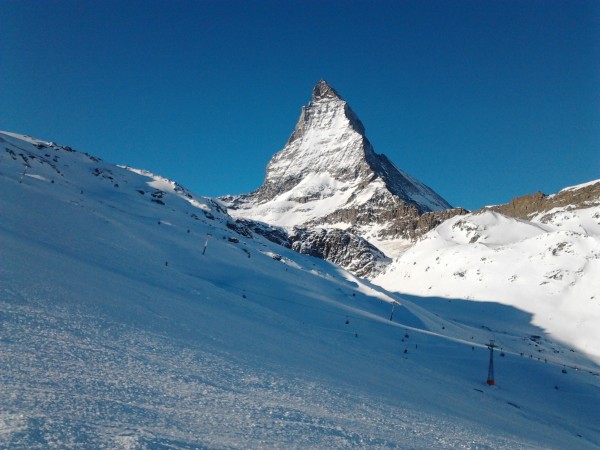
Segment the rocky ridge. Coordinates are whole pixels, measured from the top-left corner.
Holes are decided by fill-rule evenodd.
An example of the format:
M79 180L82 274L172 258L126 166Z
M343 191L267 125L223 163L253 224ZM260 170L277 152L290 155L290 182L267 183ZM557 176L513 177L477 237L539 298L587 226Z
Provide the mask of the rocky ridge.
M568 187L555 194L549 195L539 192L518 197L506 204L490 206L482 209L499 212L507 216L521 219L530 220L537 218L539 222L546 223L551 220L554 214L558 210L572 210L589 208L590 207L600 205L600 180L596 180L579 186Z

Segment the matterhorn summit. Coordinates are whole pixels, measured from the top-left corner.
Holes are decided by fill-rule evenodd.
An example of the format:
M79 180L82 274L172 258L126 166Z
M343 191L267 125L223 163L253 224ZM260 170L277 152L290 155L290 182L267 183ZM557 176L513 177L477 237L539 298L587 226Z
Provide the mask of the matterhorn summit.
M273 156L267 166L265 179L261 187L252 193L223 199L234 217L258 220L287 228L300 227L315 227L341 229L366 239L385 252L389 251L388 245L391 240L409 242L416 236L438 224L452 206L430 188L394 166L385 155L376 153L365 135L365 128L348 104L326 81L321 80L314 87L311 100L302 110L297 124L284 148ZM429 218L422 219L427 213Z

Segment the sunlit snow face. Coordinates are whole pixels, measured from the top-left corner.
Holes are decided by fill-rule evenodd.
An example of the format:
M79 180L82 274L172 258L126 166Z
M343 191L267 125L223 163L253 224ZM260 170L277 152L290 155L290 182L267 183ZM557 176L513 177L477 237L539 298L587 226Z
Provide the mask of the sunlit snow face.
M559 338L571 342L600 360L599 346L600 338L600 304L595 301L600 291L600 279L596 276L600 269L600 226L594 217L600 217L600 206L573 211L563 208L554 210L552 218L543 223L510 218L491 211L452 218L430 232L392 263L386 273L376 278L374 282L388 289L426 296L435 296L496 302L515 306L533 314L533 322Z

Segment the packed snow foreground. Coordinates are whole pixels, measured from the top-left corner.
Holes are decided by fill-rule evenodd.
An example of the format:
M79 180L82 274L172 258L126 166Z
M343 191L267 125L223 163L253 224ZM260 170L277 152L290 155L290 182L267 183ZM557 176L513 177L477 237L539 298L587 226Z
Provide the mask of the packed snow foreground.
M115 166L70 148L11 133L0 133L0 447L31 449L64 448L151 448L598 448L600 444L598 365L531 322L531 314L507 305L435 298L405 298L362 280L328 262L297 253L273 242L280 231L265 225L233 220L217 201L194 195L178 184L144 171ZM507 242L497 242L503 219L486 214L466 218L461 229L454 220L437 231L445 242L459 243L475 235L466 228L487 226L479 260ZM565 242L548 238L544 246L573 257L572 276L579 276L578 253L586 251L589 241L566 238ZM498 348L495 354L496 387L486 386L489 352L486 345L493 338ZM447 248L428 237L413 250L431 241L443 259ZM547 239L532 228L529 239ZM474 276L467 264L464 277Z

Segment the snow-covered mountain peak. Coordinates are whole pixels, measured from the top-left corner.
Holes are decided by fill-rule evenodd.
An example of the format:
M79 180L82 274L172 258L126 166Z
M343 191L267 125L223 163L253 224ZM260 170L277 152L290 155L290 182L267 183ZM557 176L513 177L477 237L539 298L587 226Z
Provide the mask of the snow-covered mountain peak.
M359 135L354 138L364 138L365 130L364 126L346 102L326 81L322 80L317 83L313 89L311 100L307 105L302 107L301 114L296 126L287 143L286 147L299 140L303 140L310 144L310 150L317 153L324 149L328 143L342 135L355 132Z
M326 81L320 80L314 88L311 101L303 108L294 130L284 148L273 156L267 166L265 179L261 187L253 193L223 199L230 209L230 214L236 217L265 221L274 225L287 227L302 226L317 226L344 229L375 242L390 239L410 240L415 229L425 226L417 223L421 214L452 208L447 202L427 186L396 167L385 155L376 153L365 135L365 128L348 104ZM440 221L430 220L425 223L436 225Z
M317 177L331 179L343 186L342 191L348 191L353 201L359 196L358 204L364 204L375 198L379 199L386 196L382 189L395 197L399 204L415 205L421 212L450 208L449 204L422 183L399 170L383 155L376 154L365 134L365 127L350 107L329 84L322 79L314 88L311 102L302 108L300 117L293 132L284 148L274 156L268 164L264 183L257 191L244 198L260 204L273 201L283 193L292 193L288 197L297 198L305 211L309 209L307 203L329 197L330 189L319 190L310 199L292 192L308 177ZM314 208L311 219L321 218L320 208ZM337 208L347 206L347 199L337 204ZM371 189L378 184L381 189Z

